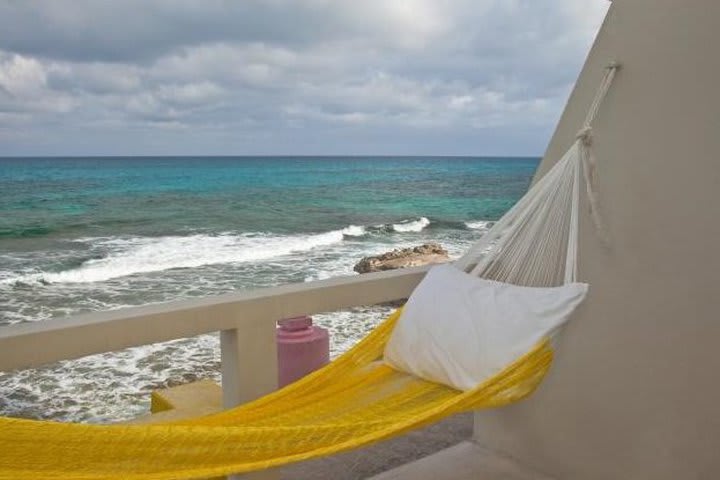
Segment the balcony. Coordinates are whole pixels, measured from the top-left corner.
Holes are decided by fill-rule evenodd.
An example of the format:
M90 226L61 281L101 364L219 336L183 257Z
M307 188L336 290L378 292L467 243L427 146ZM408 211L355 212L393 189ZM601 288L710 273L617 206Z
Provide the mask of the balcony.
M335 311L357 306L378 304L407 298L422 278L429 267L407 269L368 274L226 294L218 296L67 317L50 321L11 326L0 329L0 370L24 369L84 356L219 331L221 340L222 406L229 409L276 389L277 369L275 335L276 321L281 318ZM254 478L278 477L291 478L361 478L415 459L456 443L471 435L472 414L464 414L400 438L353 452L285 467L279 472L260 472L246 476ZM416 462L378 475L378 479L429 478L476 478L484 473L487 478L533 479L509 460L485 451L469 440Z

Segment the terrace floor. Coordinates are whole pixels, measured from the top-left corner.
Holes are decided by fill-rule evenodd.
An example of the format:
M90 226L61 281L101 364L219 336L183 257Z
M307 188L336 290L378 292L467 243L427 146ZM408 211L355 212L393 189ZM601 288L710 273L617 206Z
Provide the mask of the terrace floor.
M333 456L299 463L282 468L280 477L284 480L357 480L366 479L437 452L467 440L472 436L473 418L471 413L457 415L420 430L364 448ZM389 477L379 476L384 479L405 478L407 477Z

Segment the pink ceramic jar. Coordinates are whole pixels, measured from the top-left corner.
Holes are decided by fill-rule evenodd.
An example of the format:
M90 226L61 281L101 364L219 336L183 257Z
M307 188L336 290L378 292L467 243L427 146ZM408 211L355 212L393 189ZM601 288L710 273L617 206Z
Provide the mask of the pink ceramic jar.
M329 360L329 337L326 329L313 325L311 316L302 316L279 321L276 332L278 364L278 384L280 388L295 381L327 364Z

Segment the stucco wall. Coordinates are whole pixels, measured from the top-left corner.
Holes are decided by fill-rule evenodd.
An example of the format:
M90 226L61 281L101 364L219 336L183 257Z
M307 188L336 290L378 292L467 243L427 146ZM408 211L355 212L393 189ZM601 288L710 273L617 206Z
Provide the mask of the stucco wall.
M535 395L517 406L476 414L476 438L481 444L510 455L529 466L562 479L720 479L720 201L720 3L716 0L615 0L611 8L538 171L543 174L571 143L602 76L602 68L613 59L623 63L596 121L594 131L601 210L611 236L611 250L601 247L587 214L581 217L578 276L591 285L589 297L559 339L557 359L550 375Z

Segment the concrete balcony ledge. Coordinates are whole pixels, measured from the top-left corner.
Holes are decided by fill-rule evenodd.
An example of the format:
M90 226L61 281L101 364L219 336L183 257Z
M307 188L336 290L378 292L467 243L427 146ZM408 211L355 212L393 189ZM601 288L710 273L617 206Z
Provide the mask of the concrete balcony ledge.
M361 305L370 305L407 298L429 268L425 266L392 271L356 275L247 291L240 291L222 295L92 313L0 328L0 371L38 367L43 364L158 342L190 337L215 331L238 330L249 336L258 325L269 325L273 333L276 320L302 315L334 311Z

